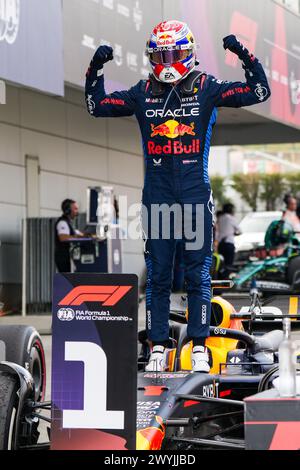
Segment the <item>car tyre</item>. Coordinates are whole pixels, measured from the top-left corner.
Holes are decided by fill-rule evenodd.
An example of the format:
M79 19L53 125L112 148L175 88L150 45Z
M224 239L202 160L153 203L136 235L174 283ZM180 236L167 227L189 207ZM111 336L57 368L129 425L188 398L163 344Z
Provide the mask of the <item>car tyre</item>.
M34 380L35 392L35 401L43 401L45 397L46 381L46 371L45 354L42 342L37 330L33 327L27 326L4 325L0 327L0 339L5 342L6 356L5 360L9 362L15 363L23 367L30 372Z
M292 285L294 284L296 279L295 275L299 272L299 276L296 277L300 277L300 256L296 256L296 257L291 258L288 263L287 272L287 280L290 285Z
M14 450L14 438L16 430L16 421L18 406L18 392L19 386L18 381L15 377L10 374L4 372L0 372L0 450Z

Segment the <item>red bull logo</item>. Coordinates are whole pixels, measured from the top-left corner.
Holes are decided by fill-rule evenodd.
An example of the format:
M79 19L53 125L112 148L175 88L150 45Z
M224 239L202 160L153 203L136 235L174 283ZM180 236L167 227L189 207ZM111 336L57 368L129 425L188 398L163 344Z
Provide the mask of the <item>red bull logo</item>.
M168 40L166 39L171 39L174 37L170 34L165 33L161 35L160 35L159 39L162 40L160 39Z
M176 139L185 135L195 136L195 123L191 123L191 125L182 124L174 120L170 120L157 126L151 125L152 132L151 137L153 138L157 136L164 137L170 139L166 145L158 145L154 142L148 141L148 154L153 156L162 155L183 155L196 154L200 153L200 139L193 139L190 144L184 144Z
M196 125L192 122L190 126L185 124L180 123L174 120L170 120L165 123L155 127L152 123L151 126L152 132L151 136L152 138L156 136L166 137L171 139L175 139L178 137L186 135L194 136L196 135L194 131Z
M165 32L161 33L158 33L157 41L157 45L158 47L167 46L175 46L176 44L176 39L175 32L173 31L168 32L170 33Z
M170 129L169 128L166 124L162 124L155 127L152 123L151 126L152 132L151 136L152 138L157 136L161 136L162 137L166 136L170 133Z
M157 145L153 142L149 141L148 144L148 156L167 155L185 155L200 154L200 139L193 139L192 143L187 145L184 144L180 141L173 141L169 140L167 144L163 146L161 145Z

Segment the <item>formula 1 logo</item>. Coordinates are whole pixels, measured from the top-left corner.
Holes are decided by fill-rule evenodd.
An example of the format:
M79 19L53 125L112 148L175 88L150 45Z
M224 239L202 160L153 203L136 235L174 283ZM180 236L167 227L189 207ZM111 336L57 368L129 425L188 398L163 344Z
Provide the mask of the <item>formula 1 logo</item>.
M5 41L9 44L13 44L16 40L18 35L20 22L20 0L0 0L0 42Z
M86 302L99 302L104 306L111 307L116 305L133 287L131 286L77 286L59 302L59 305L68 306L79 306Z

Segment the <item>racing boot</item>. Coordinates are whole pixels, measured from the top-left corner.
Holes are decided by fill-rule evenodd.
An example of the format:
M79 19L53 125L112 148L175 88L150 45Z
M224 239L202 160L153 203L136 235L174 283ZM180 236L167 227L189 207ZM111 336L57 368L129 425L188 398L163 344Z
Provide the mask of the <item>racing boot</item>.
M147 372L162 372L166 371L167 367L166 354L166 348L163 346L157 345L153 347L148 364L145 368L146 373Z
M206 347L200 346L194 346L192 352L192 368L193 372L196 372L209 373L210 369L208 352Z

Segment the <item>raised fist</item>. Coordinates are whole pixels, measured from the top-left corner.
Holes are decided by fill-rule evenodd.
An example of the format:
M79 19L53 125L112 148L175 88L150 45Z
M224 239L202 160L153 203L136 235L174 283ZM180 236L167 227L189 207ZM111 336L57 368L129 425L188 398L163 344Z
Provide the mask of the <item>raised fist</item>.
M243 47L242 45L237 39L235 35L229 35L223 39L223 45L225 50L229 49L232 52L238 55L243 51Z
M101 66L102 66L107 62L113 60L113 48L112 48L109 46L103 45L98 48L94 55L93 60L94 65Z

